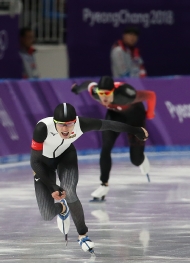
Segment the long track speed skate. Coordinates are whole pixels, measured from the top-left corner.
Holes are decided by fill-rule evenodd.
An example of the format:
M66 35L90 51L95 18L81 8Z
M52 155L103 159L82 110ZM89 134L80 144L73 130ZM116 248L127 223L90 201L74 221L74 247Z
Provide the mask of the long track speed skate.
M91 202L103 202L105 201L105 197L107 194L109 190L109 186L103 185L103 184L99 186L95 191L91 193L91 195L93 198L93 199L89 201Z
M65 235L66 246L67 246L68 240L68 234L70 227L70 213L69 208L65 199L62 199L60 202L64 204L66 207L66 211L63 213L58 214L57 218L57 222L59 230Z
M81 247L83 251L88 252L86 251L90 252L90 253L95 255L94 250L94 242L91 241L88 236L86 236L82 237L82 238L78 240L78 242Z
M147 159L146 154L143 162L139 167L141 171L142 174L147 176L148 182L150 182L150 178L149 174L150 170L150 164L148 158Z

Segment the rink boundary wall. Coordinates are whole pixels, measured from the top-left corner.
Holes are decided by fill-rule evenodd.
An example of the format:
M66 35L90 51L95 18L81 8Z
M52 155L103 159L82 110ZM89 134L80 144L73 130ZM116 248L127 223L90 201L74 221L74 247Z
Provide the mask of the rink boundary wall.
M149 156L157 156L162 155L167 156L167 154L170 156L179 156L185 154L185 155L189 153L189 157L190 155L190 145L186 146L147 146L145 150L145 153ZM30 155L29 153L27 154L17 154L0 157L0 166L4 164L25 163L26 161L27 165L30 160ZM77 151L79 161L80 160L91 159L95 158L99 158L100 153L101 149L95 149L97 150L91 149L87 149L89 150L85 150ZM112 152L112 156L115 157L120 156L124 157L129 155L129 147L123 147L121 148L113 148Z
M25 160L25 154L30 152L31 143L33 131L35 126L38 121L48 116L52 116L54 108L61 102L67 102L74 105L78 116L83 116L91 118L97 118L104 119L107 109L91 98L86 90L77 96L71 92L71 87L73 83L79 84L88 79L84 78L79 79L19 80L6 80L0 81L0 151L1 158L6 160L6 156L14 156L10 158L15 159L14 155L18 155L18 160ZM138 90L150 90L156 92L157 100L154 119L146 121L146 128L149 133L149 138L146 143L146 147L153 147L161 145L163 146L172 147L179 145L185 147L190 144L190 113L189 92L190 76L176 76L165 78L150 78L140 79L130 78L114 79L117 81L125 82L131 85ZM90 149L97 150L101 148L102 144L102 133L98 131L91 131L82 136L73 143L78 151L90 152ZM121 133L115 144L115 148L129 147L126 133ZM99 78L92 78L91 81L99 82ZM144 102L146 109L148 104Z

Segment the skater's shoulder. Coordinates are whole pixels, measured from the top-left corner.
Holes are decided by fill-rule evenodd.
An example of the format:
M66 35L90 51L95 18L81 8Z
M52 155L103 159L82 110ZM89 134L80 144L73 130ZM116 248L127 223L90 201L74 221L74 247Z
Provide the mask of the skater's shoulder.
M38 121L35 127L35 130L40 132L45 131L47 131L48 127L52 126L53 125L54 127L53 117L46 117L48 118L44 118Z
M43 142L47 136L47 128L46 124L42 122L38 122L36 126L35 127L33 134L33 140L35 140L37 142Z
M126 83L122 83L119 87L118 85L118 88L115 89L114 94L115 97L123 100L123 99L127 98L128 100L130 97L130 101L135 99L137 93L134 87Z
M47 117L45 118L44 118L38 121L38 123L44 123L46 126L54 124L53 119L53 117Z
M43 121L42 123L41 121L37 123L34 130L37 132L47 132L47 126Z

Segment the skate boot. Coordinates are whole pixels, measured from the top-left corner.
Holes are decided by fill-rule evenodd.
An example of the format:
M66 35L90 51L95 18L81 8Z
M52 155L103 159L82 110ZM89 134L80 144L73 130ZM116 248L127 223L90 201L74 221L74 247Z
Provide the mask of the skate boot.
M105 201L105 197L107 194L109 190L109 186L107 186L103 184L101 184L95 191L91 193L91 195L93 198L94 199L90 201L93 202L100 202Z
M65 199L63 199L59 202L62 203L66 206L66 211L63 213L58 214L57 218L57 222L59 230L65 235L65 239L66 243L67 246L68 239L67 239L70 226L70 218L69 214L70 214L69 208Z
M149 172L150 170L150 164L148 159L145 154L145 158L142 164L139 166L142 174L147 176L148 182L150 182Z
M87 251L91 253L92 254L94 254L94 242L91 241L88 236L85 236L81 237L78 241L78 242L81 247L83 251L87 252Z

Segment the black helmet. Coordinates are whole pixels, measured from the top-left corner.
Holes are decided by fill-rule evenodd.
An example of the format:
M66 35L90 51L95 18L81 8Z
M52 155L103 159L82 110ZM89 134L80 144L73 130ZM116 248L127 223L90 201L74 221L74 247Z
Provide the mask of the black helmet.
M75 109L71 104L67 103L62 103L60 104L55 108L54 113L54 120L58 121L59 122L67 122L72 121L76 119L76 113Z
M112 90L114 87L114 82L112 78L108 76L105 76L101 77L98 83L98 87L99 89Z

